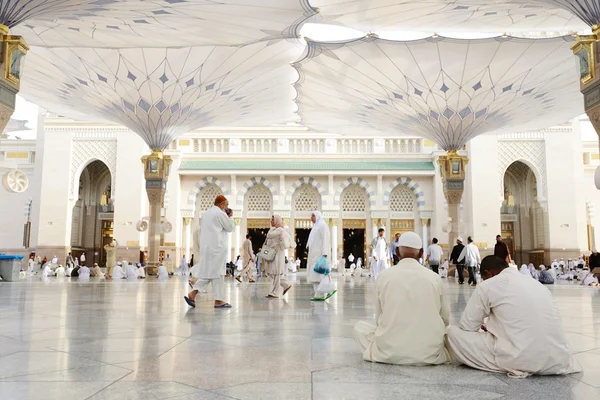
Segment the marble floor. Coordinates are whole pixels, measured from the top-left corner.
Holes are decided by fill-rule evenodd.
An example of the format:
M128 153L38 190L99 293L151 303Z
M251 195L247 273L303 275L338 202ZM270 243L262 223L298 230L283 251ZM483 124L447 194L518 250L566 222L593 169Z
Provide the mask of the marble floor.
M569 285L558 285L551 288L560 309L572 348L585 373L568 376L513 379L501 374L491 374L451 365L432 367L401 367L362 362L351 328L360 319L374 319L374 291L371 279L334 276L338 285L338 294L325 303L309 302L311 288L298 273L296 284L284 300L267 300L268 282L253 284L226 281L226 293L234 307L229 310L214 310L211 292L203 295L196 309L189 309L182 298L189 291L185 279L177 277L164 281L149 279L137 281L78 281L34 278L16 283L0 283L0 399L10 400L25 399L112 399L262 399L362 399L462 399L562 399L600 399L600 289ZM452 278L445 283L450 300L452 322L456 322L474 288L457 285Z

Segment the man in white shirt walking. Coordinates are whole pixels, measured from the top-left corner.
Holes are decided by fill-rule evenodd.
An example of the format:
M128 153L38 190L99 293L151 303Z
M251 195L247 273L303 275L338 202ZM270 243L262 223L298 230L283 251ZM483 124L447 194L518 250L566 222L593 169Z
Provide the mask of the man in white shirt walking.
M434 273L439 274L439 268L441 260L443 256L443 250L438 244L438 238L433 238L432 243L427 250L427 260L431 268Z
M550 291L533 279L508 266L505 260L494 256L487 256L481 263L481 276L483 281L471 296L461 318L460 325L449 327L448 342L453 359L473 368L491 372L507 372L510 376L523 377L532 374L546 375L569 374L582 370L573 357L562 324L560 314L554 302Z
M465 266L467 266L469 275L469 279L468 283L472 286L477 286L476 272L476 268L481 262L480 254L477 246L473 243L473 239L469 236L467 240L468 244L465 246L458 259L458 262L464 262Z
M383 271L375 282L376 298L376 325L363 321L358 322L354 328L355 336L361 348L364 360L374 362L393 364L411 364L415 365L442 364L449 360L449 355L444 346L444 337L446 328L449 324L449 311L444 292L441 279L417 261L423 256L422 239L415 232L408 232L401 235L398 247L400 260L397 265Z
M384 236L385 231L382 227L378 231L378 236L373 240L371 245L372 251L372 256L374 260L373 272L373 276L376 278L379 274L385 270L387 265L387 261L388 249L387 242Z

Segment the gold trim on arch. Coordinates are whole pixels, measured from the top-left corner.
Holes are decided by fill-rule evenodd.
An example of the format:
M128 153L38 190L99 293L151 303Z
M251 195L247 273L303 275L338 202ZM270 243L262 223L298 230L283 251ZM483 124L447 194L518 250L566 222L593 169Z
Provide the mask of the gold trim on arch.
M247 229L260 229L269 228L270 226L270 219L249 219L246 221Z
M362 219L343 219L342 222L342 228L345 229L366 229L366 220Z

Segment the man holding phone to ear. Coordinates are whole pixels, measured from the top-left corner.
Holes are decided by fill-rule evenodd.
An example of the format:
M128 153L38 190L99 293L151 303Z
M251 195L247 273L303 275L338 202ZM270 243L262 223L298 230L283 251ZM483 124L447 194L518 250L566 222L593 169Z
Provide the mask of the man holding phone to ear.
M197 279L193 286L193 290L184 298L188 305L195 308L195 299L198 292L205 288L209 283L213 283L214 301L214 308L231 308L231 305L224 301L224 286L223 277L226 272L226 265L229 251L228 246L228 233L233 231L235 226L232 217L233 212L228 206L228 201L222 194L215 199L214 206L205 212L202 216L200 230L200 249L199 265L194 274Z

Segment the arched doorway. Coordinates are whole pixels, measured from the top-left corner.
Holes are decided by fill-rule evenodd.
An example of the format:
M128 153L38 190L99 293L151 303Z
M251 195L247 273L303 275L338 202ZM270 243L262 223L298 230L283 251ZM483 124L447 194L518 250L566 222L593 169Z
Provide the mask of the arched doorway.
M351 253L356 260L360 257L363 261L363 265L367 265L366 255L367 235L367 217L370 210L370 205L369 196L366 190L358 184L354 183L346 187L341 195L341 206L343 249L343 256L346 261L346 266L349 267L351 263L348 258Z
M532 169L525 162L517 161L509 166L504 175L504 198L501 208L501 219L502 235L511 252L512 257L518 265L530 263L537 265L544 263L545 230L544 225L546 214L544 210L539 204L537 196L537 179Z
M104 267L106 260L106 253L103 246L112 242L113 238L114 205L111 196L111 176L110 171L106 164L98 160L94 160L85 167L79 178L77 199L73 208L71 228L71 252L74 257L80 258L81 254L85 253L87 265L96 262Z
M258 183L249 188L244 197L244 218L246 222L247 231L251 236L252 244L254 253L257 254L265 241L267 232L270 228L270 219L273 213L273 196L270 189L262 183Z
M402 184L398 184L392 191L389 198L390 218L390 227L389 238L390 242L393 241L396 234L401 234L408 232L415 231L415 220L417 217L417 201L415 193L408 187Z

